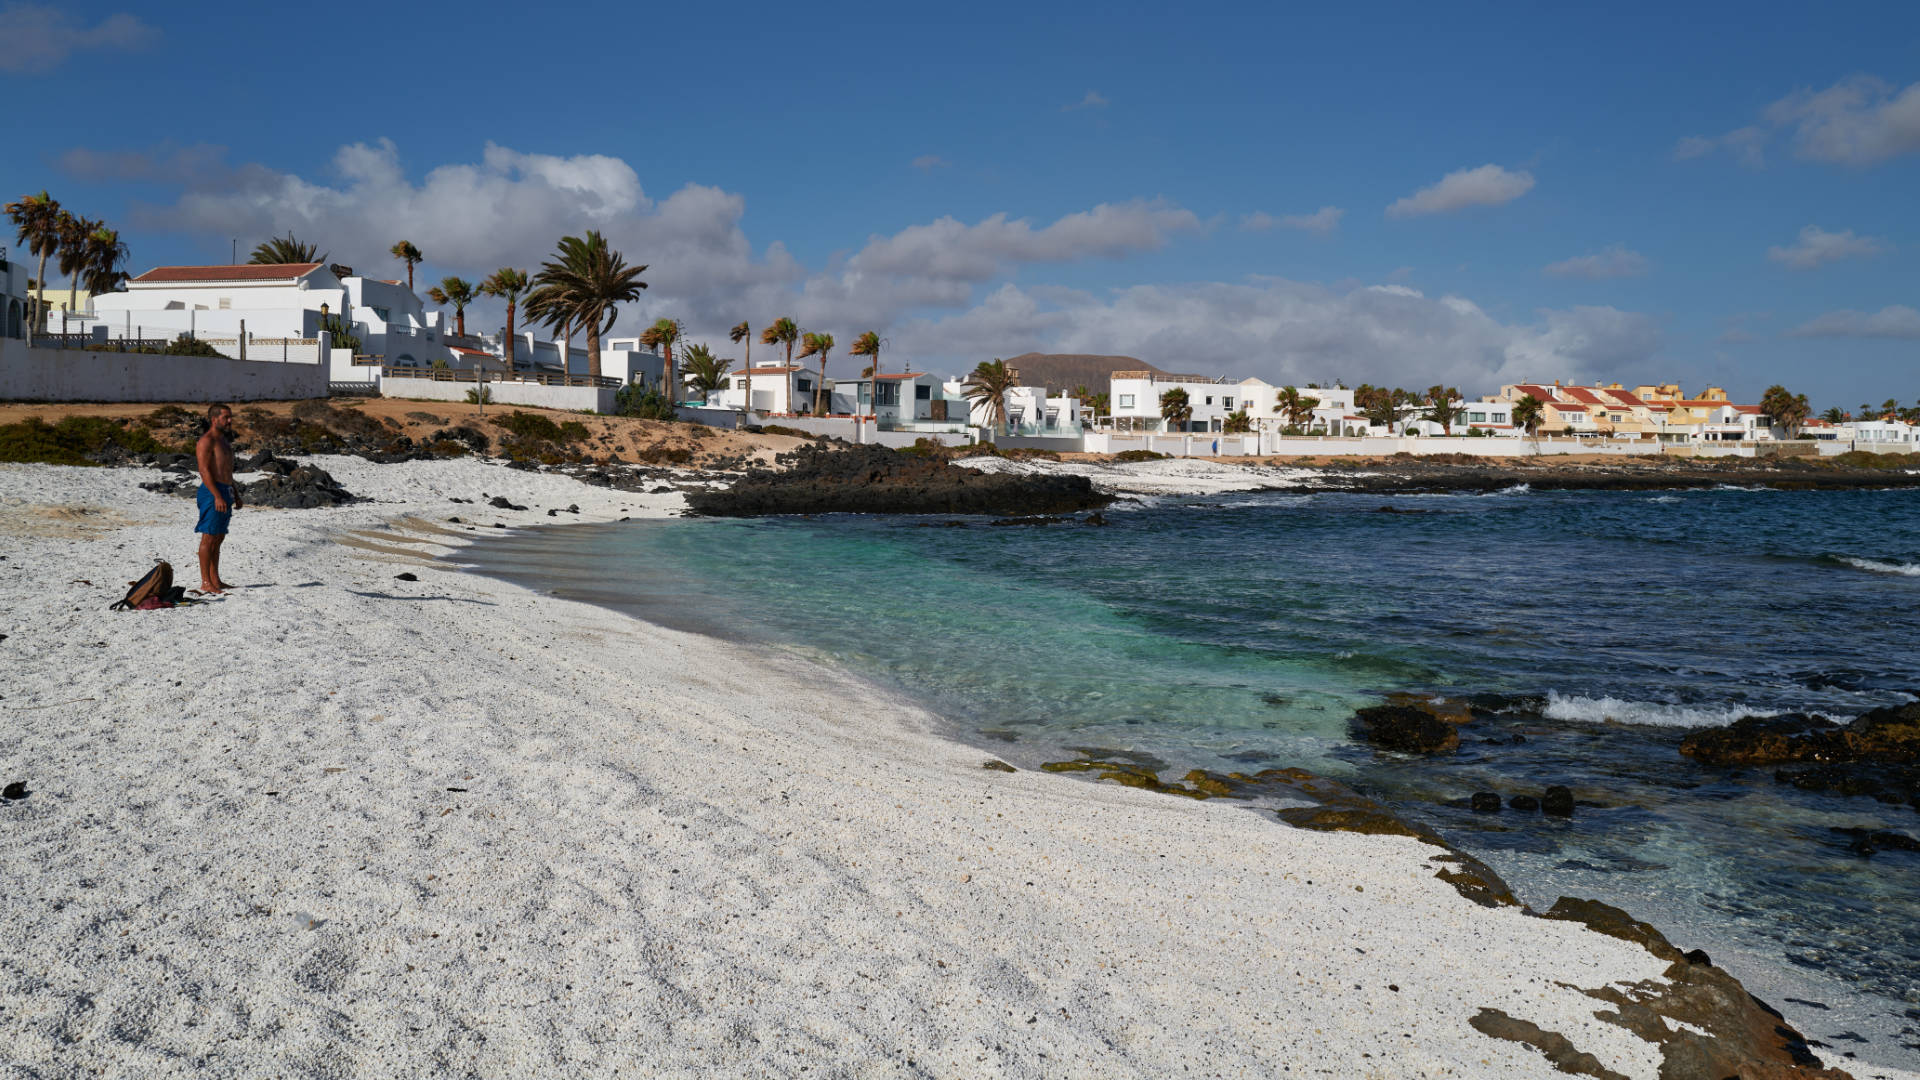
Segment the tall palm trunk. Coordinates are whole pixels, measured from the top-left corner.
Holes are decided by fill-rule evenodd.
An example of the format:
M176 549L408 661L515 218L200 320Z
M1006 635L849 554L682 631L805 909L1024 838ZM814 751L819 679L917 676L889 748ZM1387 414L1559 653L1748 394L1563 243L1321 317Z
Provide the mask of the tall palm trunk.
M456 307L456 334L461 337L465 338L464 319L464 307Z
M594 319L587 325L587 340L588 374L589 378L597 381L601 374L601 347L600 324L598 319Z
M816 391L813 411L815 416L824 416L822 401L825 390L825 370L827 358L823 351L820 358L819 378L816 384Z
M36 298L36 318L40 320L40 328L44 331L47 326L46 318L47 314L44 297L46 276L45 272L49 253L43 250L39 257L39 268L38 275L35 280Z
M786 366L789 370L784 373L784 377L787 383L789 413L798 412L794 407L795 380L793 371L792 356L794 342L790 339L785 342L786 350Z
M743 376L745 397L742 415L744 419L750 417L752 409L751 348L752 334L750 333L744 338L745 346L745 356Z
M516 304L510 300L507 307L506 332L503 347L503 354L506 370L509 375L514 371L515 347L514 335L515 327L515 312Z
M675 403L678 396L679 383L675 378L674 342L670 340L663 343L664 357L664 373L666 384L667 405L671 406Z

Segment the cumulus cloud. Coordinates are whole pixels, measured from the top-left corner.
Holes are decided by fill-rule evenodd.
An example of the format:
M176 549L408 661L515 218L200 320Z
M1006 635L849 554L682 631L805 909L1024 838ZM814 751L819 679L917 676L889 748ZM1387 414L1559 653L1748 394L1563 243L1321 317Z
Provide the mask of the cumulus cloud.
M1616 244L1598 253L1578 256L1550 264L1543 268L1543 272L1553 276L1599 280L1639 276L1648 272L1651 264L1644 255Z
M1263 212L1256 212L1242 216L1239 226L1246 231L1264 231L1279 227L1303 230L1324 235L1336 229L1345 213L1344 209L1329 204L1310 214L1301 214L1276 216Z
M1814 225L1808 225L1801 230L1797 241L1790 246L1773 246L1768 249L1768 256L1771 260L1794 269L1805 270L1816 268L1826 263L1852 257L1868 256L1888 250L1888 245L1880 238L1856 235L1851 229L1836 233L1826 231Z
M405 237L426 252L425 281L449 272L476 278L503 264L535 269L560 234L598 227L633 262L650 264L644 300L622 311L622 333L664 314L685 320L693 337L723 344L725 329L744 318L761 325L782 313L846 339L870 327L889 335L897 356L929 371L961 371L985 358L1038 349L1134 354L1163 366L1285 379L1335 378L1412 383L1437 380L1485 389L1516 377L1594 378L1643 361L1659 344L1656 325L1645 316L1606 307L1546 310L1517 325L1494 318L1464 297L1431 298L1401 284L1325 286L1264 277L1241 283L1150 284L1100 293L1045 283L1013 284L1013 275L1087 259L1120 259L1155 250L1205 227L1191 211L1162 201L1111 202L1040 223L999 213L971 223L947 217L870 237L851 254L806 267L775 240L756 247L743 231L743 197L696 183L659 200L647 194L633 168L615 157L533 155L490 144L475 162L447 164L410 178L391 142L343 146L324 181L252 166L226 170L207 186L191 186L171 205L143 208L142 224L191 231L225 249L227 236L261 237L290 230L366 273L400 274L386 248ZM470 324L497 328L498 307L483 302L468 311Z
M1872 338L1910 340L1920 339L1920 311L1906 305L1891 305L1873 313L1854 310L1840 310L1826 313L1790 331L1789 336L1803 338Z
M1901 88L1877 78L1863 75L1843 80L1823 90L1800 89L1765 108L1761 125L1740 128L1721 136L1681 138L1674 151L1677 159L1697 158L1724 149L1735 153L1744 164L1758 166L1763 158L1763 148L1775 133L1791 130L1794 154L1803 159L1857 167L1869 166L1902 154L1920 151L1920 81Z
M1096 109L1105 108L1109 103L1108 99L1094 90L1089 89L1081 100L1062 106L1062 111L1074 111L1084 109Z
M1003 283L971 309L950 316L912 320L893 336L914 353L950 352L966 358L1013 355L1029 349L1136 355L1164 368L1259 376L1274 382L1336 379L1425 385L1435 380L1486 390L1523 377L1593 378L1643 364L1659 345L1659 330L1648 317L1603 306L1541 311L1532 323L1508 326L1462 297L1432 299L1411 288L1390 285L1336 289L1270 277L1242 283L1140 285L1073 302L1047 303L1032 291Z
M927 172L937 168L949 167L951 162L937 155L931 154L926 154L914 158L910 163L911 167Z
M1455 211L1476 206L1498 206L1511 202L1528 192L1536 182L1527 171L1510 171L1493 163L1474 168L1458 170L1448 174L1435 184L1394 202L1386 210L1387 216L1397 218Z
M136 51L150 46L159 39L159 31L131 13L116 13L89 27L62 7L12 2L0 7L0 72L19 74L41 73L53 70L74 53L93 51Z

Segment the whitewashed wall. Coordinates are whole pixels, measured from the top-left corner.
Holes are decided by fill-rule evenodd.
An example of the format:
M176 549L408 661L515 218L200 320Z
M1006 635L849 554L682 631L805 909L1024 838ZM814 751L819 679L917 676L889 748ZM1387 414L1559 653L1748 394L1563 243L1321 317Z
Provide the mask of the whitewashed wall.
M328 367L322 364L245 361L215 357L194 357L31 348L23 342L0 338L0 399L34 401L137 402L181 402L287 400L325 397L328 393Z
M615 410L615 390L591 387L552 386L525 382L487 382L486 386L492 404L594 412L611 415ZM476 388L476 383L409 378L387 375L380 380L382 397L437 401L464 402L468 392Z

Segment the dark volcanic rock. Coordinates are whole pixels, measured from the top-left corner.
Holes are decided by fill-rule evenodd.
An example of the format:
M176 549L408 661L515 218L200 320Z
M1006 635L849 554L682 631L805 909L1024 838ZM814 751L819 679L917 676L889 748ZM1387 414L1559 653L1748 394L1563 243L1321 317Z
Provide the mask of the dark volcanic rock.
M1708 765L1803 765L1807 767L1776 770L1775 781L1806 790L1850 796L1868 796L1883 802L1906 803L1920 810L1920 702L1874 709L1841 726L1821 718L1795 715L1767 718L1747 717L1725 727L1695 732L1682 741L1680 751Z
M1455 726L1440 719L1427 710L1408 705L1383 705L1359 709L1354 715L1351 726L1356 737L1378 748L1405 753L1429 754L1454 751L1459 746L1459 735Z
M1885 803L1905 803L1920 811L1920 766L1882 766L1847 764L1843 765L1819 765L1806 768L1777 770L1774 775L1776 781L1804 790L1854 797L1869 797Z
M1778 1012L1747 992L1735 978L1711 964L1703 952L1682 953L1652 926L1601 902L1562 896L1544 917L1583 923L1595 931L1639 944L1669 965L1659 980L1583 990L1590 996L1614 1007L1595 1011L1596 1019L1619 1025L1658 1047L1662 1056L1661 1077L1741 1078L1748 1080L1844 1080L1849 1074L1824 1068L1803 1037Z
M1811 736L1836 729L1839 725L1822 718L1797 713L1768 717L1746 716L1729 725L1697 731L1688 735L1681 744L1682 753L1709 765L1757 765L1806 760L1816 751Z
M1498 813L1502 807L1502 801L1499 795L1493 792L1478 792L1471 796L1470 805L1475 812L1486 813Z
M1084 476L984 474L939 460L898 453L877 445L839 447L804 446L779 458L786 471L754 470L724 490L689 491L685 496L693 514L736 517L780 514L872 513L1035 515L1060 514L1102 507L1112 502L1112 496L1096 491Z
M342 487L327 472L312 465L299 465L283 475L271 474L257 481L239 486L243 506L291 508L301 509L336 506L356 501L357 497Z
M1574 812L1574 798L1569 788L1562 786L1550 786L1543 794L1541 805L1545 814L1562 817L1571 817Z
M1532 796L1526 795L1517 795L1510 798L1508 804L1514 811L1529 813L1539 812L1541 805L1540 800Z

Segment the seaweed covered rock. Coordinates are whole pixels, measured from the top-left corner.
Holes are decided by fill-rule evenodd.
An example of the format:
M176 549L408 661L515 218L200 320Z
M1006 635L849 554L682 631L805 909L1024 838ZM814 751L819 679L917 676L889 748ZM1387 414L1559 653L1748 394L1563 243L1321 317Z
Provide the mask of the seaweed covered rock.
M1822 718L1791 714L1774 717L1745 717L1733 724L1692 733L1681 743L1681 752L1709 765L1850 764L1920 764L1920 702L1873 709L1842 727Z
M357 497L343 487L326 471L309 464L299 464L283 473L273 472L256 481L241 486L241 498L245 506L304 509L335 506L356 501Z
M1460 740L1456 726L1438 717L1430 710L1407 704L1390 704L1359 709L1354 715L1351 725L1355 737L1378 748L1402 753L1431 754L1450 752L1458 748Z
M827 447L809 445L779 456L783 470L754 470L724 490L687 492L691 512L704 515L742 517L781 514L845 513L1049 515L1101 508L1112 502L1112 497L1096 490L1086 477L979 473L941 461L874 446Z

